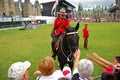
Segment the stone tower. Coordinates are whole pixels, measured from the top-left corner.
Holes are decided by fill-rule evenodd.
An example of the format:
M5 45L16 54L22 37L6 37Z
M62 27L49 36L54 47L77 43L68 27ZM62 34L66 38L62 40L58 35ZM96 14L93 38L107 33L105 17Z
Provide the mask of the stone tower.
M25 1L22 6L23 8L23 13L22 13L24 17L28 17L28 16L32 15L32 2L31 4L30 0L25 0Z
M7 16L13 16L15 13L14 0L1 0L0 3L0 14L1 16L4 12L6 15Z
M117 8L116 13L116 21L120 21L120 0L116 0L116 4Z
M34 15L41 15L41 8L38 0L36 0L34 4L35 8L36 12L35 10L36 14Z
M79 3L78 8L78 16L80 20L82 17L82 11L83 9L81 3Z
M119 10L120 8L120 0L116 0L116 5L118 8Z
M4 12L5 14L4 5L4 1L2 0L0 2L0 17Z
M9 8L8 12L9 10L9 16L14 16L15 12L14 0L8 0Z

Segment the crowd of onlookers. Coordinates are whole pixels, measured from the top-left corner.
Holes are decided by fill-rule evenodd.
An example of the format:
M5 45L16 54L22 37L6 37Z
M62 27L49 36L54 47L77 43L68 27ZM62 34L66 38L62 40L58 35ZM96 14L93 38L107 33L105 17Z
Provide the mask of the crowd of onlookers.
M101 74L101 80L120 80L120 56L117 56L114 58L112 63L104 59L95 53L91 54L87 54L88 59L80 59L80 57L81 53L79 49L73 54L75 55L73 55L75 59L74 62L73 70L72 70L67 66L64 67L62 71L60 70L56 70L54 59L50 56L47 56L41 60L40 59L39 65L39 69L34 72L34 76L36 76L36 80L94 80L93 76L92 78L91 76L94 69L94 65L93 65L92 61L104 68L104 69ZM9 80L28 80L29 74L28 70L31 65L32 64L28 61L24 61L26 62L18 62L14 63L9 67L8 72L8 76Z

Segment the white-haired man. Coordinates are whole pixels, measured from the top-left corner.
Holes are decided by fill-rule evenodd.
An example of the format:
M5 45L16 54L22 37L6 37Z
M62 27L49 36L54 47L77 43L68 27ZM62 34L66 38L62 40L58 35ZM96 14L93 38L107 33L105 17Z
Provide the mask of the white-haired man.
M80 50L77 50L74 55L75 58L74 67L72 80L93 80L91 79L90 78L91 74L92 74L94 68L93 64L90 60L84 59L79 60L80 54Z

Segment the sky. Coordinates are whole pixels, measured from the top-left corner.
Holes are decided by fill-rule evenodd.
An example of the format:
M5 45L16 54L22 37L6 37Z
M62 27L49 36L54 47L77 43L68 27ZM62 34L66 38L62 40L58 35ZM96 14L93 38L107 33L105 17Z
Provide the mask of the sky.
M84 9L91 9L97 5L101 5L105 7L107 7L111 5L111 4L115 4L115 0L65 0L71 3L77 7L80 2L82 6ZM39 0L40 4L41 3L52 1L56 1L54 0ZM36 1L34 0L29 0L33 3ZM19 0L15 0L13 1L17 1ZM23 1L25 0L21 0Z

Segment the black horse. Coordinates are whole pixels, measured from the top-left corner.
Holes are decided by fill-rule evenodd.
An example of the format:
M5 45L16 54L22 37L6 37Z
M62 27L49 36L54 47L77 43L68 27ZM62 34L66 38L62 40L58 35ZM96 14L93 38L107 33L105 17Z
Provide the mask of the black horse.
M77 31L79 28L79 24L78 22L75 28L72 27L68 28L64 28L66 29L66 33L62 36L60 41L59 44L57 52L58 57L59 65L61 69L62 70L65 64L68 64L71 69L73 68L73 61L74 59L73 54L78 48L79 40L79 36Z

